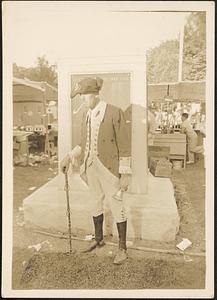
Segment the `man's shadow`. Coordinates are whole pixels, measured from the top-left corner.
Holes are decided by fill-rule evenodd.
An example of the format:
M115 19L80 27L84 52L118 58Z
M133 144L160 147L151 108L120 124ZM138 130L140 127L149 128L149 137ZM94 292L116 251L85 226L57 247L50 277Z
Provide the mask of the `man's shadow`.
M142 214L141 207L137 207L131 206L130 209L129 214L131 217L131 224L133 228L134 235L134 239L137 240L143 239L142 238Z

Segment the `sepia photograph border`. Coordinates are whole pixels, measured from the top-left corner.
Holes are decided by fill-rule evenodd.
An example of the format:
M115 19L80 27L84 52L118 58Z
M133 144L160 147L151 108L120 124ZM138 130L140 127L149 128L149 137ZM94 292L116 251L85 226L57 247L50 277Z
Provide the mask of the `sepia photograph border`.
M185 2L179 1L164 1L155 2L143 1L138 4L148 11L172 11L176 12L181 11L206 11L206 21L207 44L206 55L207 59L206 88L206 140L207 144L206 155L206 194L205 209L206 231L206 285L205 289L198 289L167 290L163 289L149 290L12 290L12 270L13 224L12 220L13 210L13 185L12 140L13 109L12 96L12 57L11 40L13 29L8 18L9 8L13 5L13 1L6 1L2 3L3 33L3 175L2 179L3 185L2 214L2 297L17 298L210 298L214 297L214 148L214 84L214 15L214 7L215 3L211 1L189 1ZM132 8L133 4L131 1L124 1L125 4ZM94 5L94 1L86 4L89 5Z

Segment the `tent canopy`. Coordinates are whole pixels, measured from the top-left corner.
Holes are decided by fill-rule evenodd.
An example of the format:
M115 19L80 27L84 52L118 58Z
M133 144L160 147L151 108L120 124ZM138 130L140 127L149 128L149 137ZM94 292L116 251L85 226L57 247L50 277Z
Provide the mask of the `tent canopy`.
M186 101L205 102L205 91L206 85L205 81L184 81L180 82L170 83L148 84L148 101L149 103L153 101L164 101L165 97L168 96L175 101L180 101L178 102Z
M57 89L54 87L45 82L41 82L31 81L27 79L22 79L13 77L13 102L39 102L41 103L49 101L57 101L58 98Z

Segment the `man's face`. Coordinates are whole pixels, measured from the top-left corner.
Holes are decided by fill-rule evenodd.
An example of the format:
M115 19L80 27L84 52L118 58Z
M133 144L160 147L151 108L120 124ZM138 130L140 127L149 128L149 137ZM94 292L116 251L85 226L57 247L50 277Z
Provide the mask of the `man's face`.
M186 119L183 115L181 118L181 119L183 123Z
M81 98L84 102L86 107L90 109L93 109L96 105L98 103L98 99L95 94L81 94Z

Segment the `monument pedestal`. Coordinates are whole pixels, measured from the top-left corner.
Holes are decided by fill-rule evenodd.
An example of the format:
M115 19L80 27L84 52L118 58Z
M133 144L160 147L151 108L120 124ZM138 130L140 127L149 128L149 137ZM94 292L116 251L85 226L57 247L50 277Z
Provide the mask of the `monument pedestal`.
M167 178L158 178L149 173L148 176L148 194L143 194L125 193L124 198L125 205L127 212L128 218L127 239L133 239L135 238L162 241L173 241L178 230L179 226L179 217L175 200L173 188L171 181ZM26 198L23 200L24 218L26 225L38 226L47 230L53 230L61 232L68 232L68 221L66 211L66 193L64 189L64 175L60 174ZM80 178L78 174L69 175L70 193L71 220L73 233L82 232L82 234L89 234L94 233L91 211L92 200L87 186ZM105 211L105 233L113 233L114 236L117 236L116 224L111 224L111 218L106 217L110 214L108 210Z

